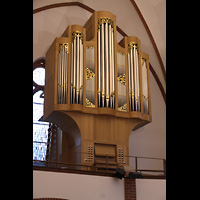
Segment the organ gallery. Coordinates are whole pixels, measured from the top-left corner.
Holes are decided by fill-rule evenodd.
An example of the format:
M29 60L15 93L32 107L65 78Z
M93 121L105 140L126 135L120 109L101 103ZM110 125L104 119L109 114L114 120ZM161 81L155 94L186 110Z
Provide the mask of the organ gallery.
M129 136L131 132L151 122L152 118L151 111L151 105L149 65L149 55L141 50L141 42L139 38L135 36L126 36L117 44L116 16L111 13L103 11L93 12L93 14L84 26L76 25L72 25L68 26L61 36L56 38L50 46L46 53L45 70L44 107L44 113L43 120L53 123L49 130L51 133L51 141L48 146L47 160L91 166L98 171L104 170L106 167L112 170L119 166L129 166Z

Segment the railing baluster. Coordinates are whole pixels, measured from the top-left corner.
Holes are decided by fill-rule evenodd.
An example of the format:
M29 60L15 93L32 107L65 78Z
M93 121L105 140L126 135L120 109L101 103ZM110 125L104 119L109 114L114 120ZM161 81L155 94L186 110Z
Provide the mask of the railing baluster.
M135 171L137 171L137 157L135 157Z
M108 155L106 153L106 172L108 172Z
M166 177L166 161L167 160L163 159L163 166L164 174Z

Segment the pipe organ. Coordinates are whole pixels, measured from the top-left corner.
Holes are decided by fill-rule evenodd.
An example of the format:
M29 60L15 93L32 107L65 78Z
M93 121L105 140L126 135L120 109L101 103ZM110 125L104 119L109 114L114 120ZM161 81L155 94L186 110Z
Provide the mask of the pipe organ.
M105 158L109 161L109 165L111 169L118 165L128 165L129 161L128 157L129 141L130 132L150 123L152 119L149 74L149 55L141 51L141 46L139 38L135 36L130 36L124 37L118 44L116 40L116 17L112 13L103 11L93 12L93 14L83 27L79 25L71 25L66 28L61 37L56 38L49 48L46 54L46 65L44 99L44 120L54 123L62 129L62 149L69 149L62 152L59 161L65 161L94 166L100 169L105 168ZM66 157L71 154L71 158ZM70 148L64 146L70 145Z

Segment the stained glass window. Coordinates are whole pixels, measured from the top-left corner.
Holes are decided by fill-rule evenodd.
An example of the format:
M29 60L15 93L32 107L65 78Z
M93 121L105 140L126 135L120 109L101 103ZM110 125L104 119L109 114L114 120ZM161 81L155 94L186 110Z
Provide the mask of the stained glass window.
M45 160L46 156L47 141L48 133L49 123L40 121L39 120L43 115L43 109L44 99L42 96L43 92L44 91L40 89L40 90L35 93L34 92L33 99L33 160ZM33 90L37 88L37 86L44 86L45 76L45 72L44 67L40 67L34 68L33 73L33 80L35 85L33 88Z

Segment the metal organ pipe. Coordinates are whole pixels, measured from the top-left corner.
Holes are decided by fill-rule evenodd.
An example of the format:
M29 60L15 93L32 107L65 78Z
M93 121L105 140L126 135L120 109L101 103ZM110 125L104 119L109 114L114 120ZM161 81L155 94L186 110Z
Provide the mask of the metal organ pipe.
M73 59L74 60L73 63L73 94L72 92L73 99L73 103L72 101L73 105L75 102L75 98L76 84L76 62L77 64L76 59L76 52L77 52L76 48L77 50L76 45L76 39L75 37L73 44L74 43Z
M73 54L74 50L73 49L74 44L72 42L71 49L71 79L70 94L70 103L73 104L73 85L74 87L73 82L74 84L73 80L74 76L73 78L74 71L74 67L73 63L74 59L73 56L74 58Z
M132 107L131 109L133 112L134 108L134 100L135 96L134 89L134 69L133 71L134 67L133 62L134 64L133 59L133 49L131 49L130 56L130 66L131 80L131 101L132 99L131 103Z
M129 107L130 111L140 111L140 89L139 72L139 64L138 59L139 57L138 52L138 48L136 43L132 42L127 46L129 47L128 60L129 81Z
M137 84L138 86L137 77L137 66L136 59L137 61L136 54L136 49L134 44L133 50L132 54L133 53L134 70L134 80L135 94L134 92L135 100L135 109L137 112L138 108L138 99L137 92L138 94L137 90L138 88Z
M100 55L101 55L100 51L101 47L101 42L100 31L99 29L97 37L98 43L98 57L97 55L98 63L98 107L100 107L101 103L101 66L100 68L101 64L101 60Z
M114 86L115 88L114 81L114 34L113 30L112 23L108 18L100 18L99 21L99 25L97 37L98 42L97 40L98 47L97 51L98 61L98 107L107 107L114 108Z
M79 61L80 57L80 48L79 50L80 44L80 38L79 37L75 38L77 39L77 53L76 51L77 55L77 67L76 65L77 69L77 78L76 82L77 80L76 89L76 102L78 105L79 101L79 88L80 74L80 59Z
M105 99L105 77L104 62L104 52L105 54L104 49L104 24L102 24L101 29L101 40L102 38L101 43L101 59L102 57L101 63L101 67L102 75L101 73L102 81L101 79L102 83L102 107L104 107Z
M112 63L111 67L112 77L111 82L112 80L112 86L113 100L112 108L114 109L115 107L115 85L114 80L115 82L114 75L114 31L112 26L111 31L112 29L111 34L111 40L112 38L111 43L111 63Z
M109 92L110 96L110 108L113 108L113 99L112 88L113 88L112 84L113 84L112 80L114 77L112 75L112 49L111 51L112 44L111 46L112 42L112 28L110 24L109 27L109 61L110 75L109 80L110 78L110 94Z
M67 102L67 76L68 58L68 43L62 43L64 44L59 44L58 62L58 81L57 103L60 104L66 104Z
M143 99L143 112L146 114L148 114L149 110L148 112L148 83L147 72L146 59L142 58L142 85L143 97L142 95Z
M113 23L110 19L106 18L100 18L98 22L97 43L97 97L98 107L105 107L115 109L115 83L114 46L114 34ZM78 31L72 32L71 55L71 80L69 88L70 90L70 104L79 104L83 105L83 85L84 75L83 57L84 53L83 48L83 42L82 33ZM135 42L130 42L128 45L128 82L126 87L130 88L129 89L129 111L140 111L140 84L139 57L138 44ZM68 52L68 43L64 43L59 45L58 64L58 88L57 100L58 104L67 104L67 80ZM148 101L146 101L148 94L143 95L144 108L145 112L148 112ZM119 54L120 64L121 62L125 64L125 58ZM143 75L143 70L146 77L145 70L146 68L142 66L142 73ZM120 89L120 96L124 95ZM147 63L142 62L144 66ZM142 74L142 83L144 78ZM146 91L146 88L142 88L142 89ZM124 71L121 75L125 74ZM123 97L119 97L122 99Z
M72 53L71 62L72 60L71 66L73 66L71 69L71 84L74 86L71 86L71 103L74 104L83 104L83 50L82 35L83 34L78 31L72 33Z
M83 45L81 40L80 43L80 104L83 104Z
M140 111L140 88L139 73L139 66L138 59L139 61L138 54L138 49L136 49L136 75L137 89L136 98L137 96L137 110L135 111Z
M106 23L105 26L105 59L106 63L105 61L106 73L106 107L110 106L109 105L109 72L108 67L109 69L108 62L108 58L109 60L108 53L108 23Z
M130 73L131 75L130 71L131 72L130 68L131 70L130 63L130 55L128 52L128 70L129 74L128 72L129 76L129 80L128 78L129 82L129 110L131 111L132 110L131 101L131 93L132 95L131 90L131 77Z

